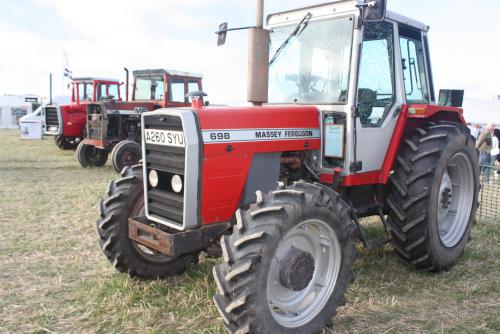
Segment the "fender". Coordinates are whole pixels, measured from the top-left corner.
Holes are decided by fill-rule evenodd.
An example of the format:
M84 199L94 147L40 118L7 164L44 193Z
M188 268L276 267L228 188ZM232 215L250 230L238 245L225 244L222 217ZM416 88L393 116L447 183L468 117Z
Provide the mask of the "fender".
M267 169L261 159L262 155L291 151L318 150L321 146L319 118L319 110L315 107L280 106L282 107L206 108L196 110L198 116L203 145L201 208L202 224L207 224L230 221L242 201L247 202L250 193L254 192L252 185L247 185L251 168L252 174L251 180L262 183L262 178L255 178L256 174L268 173L267 184L275 179L276 170L273 166Z
M420 105L404 105L401 110L390 144L388 148L382 169L378 171L349 175L344 177L342 185L348 187L375 184L387 184L402 140L407 137L411 136L414 129L419 127L426 123L436 120L444 120L466 125L466 122L463 116L463 108L448 107L433 105Z

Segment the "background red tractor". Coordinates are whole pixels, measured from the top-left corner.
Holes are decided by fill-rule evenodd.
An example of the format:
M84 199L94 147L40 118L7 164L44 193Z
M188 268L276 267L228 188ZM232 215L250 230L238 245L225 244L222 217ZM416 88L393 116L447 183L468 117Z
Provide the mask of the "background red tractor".
M46 134L53 136L56 144L62 150L75 149L84 136L84 132L86 123L86 107L89 103L108 100L114 100L121 101L120 88L120 81L112 79L100 79L92 77L82 78L73 78L71 84L72 90L71 103L64 105L49 105L44 107L45 127Z
M186 107L191 105L188 95L189 92L200 92L202 88L202 75L162 69L142 70L133 72L134 78L132 98L132 102L108 101L88 104L86 111L86 136L77 148L77 157L82 167L99 167L105 164L111 151L112 165L118 173L126 166L136 165L141 158L141 125L140 119L141 113L161 108Z
M354 233L369 248L386 243L368 241L359 218L378 215L400 259L417 270L438 272L452 267L463 252L470 235L478 203L479 173L477 152L458 105L436 105L428 44L428 26L386 10L385 1L335 1L327 4L293 10L268 16L267 29L263 28L263 3L259 0L257 26L250 29L248 101L255 106L238 108L220 107L207 108L163 109L142 114L143 163L123 170L121 179L110 184L105 199L101 201L97 228L103 253L118 271L145 279L179 274L191 263L197 262L199 252L220 240L224 262L215 266L213 272L217 288L214 300L228 331L232 333L315 333L328 324L338 308L346 303L345 295L348 285L354 278L352 270L355 253ZM219 30L219 44L224 44L227 24Z

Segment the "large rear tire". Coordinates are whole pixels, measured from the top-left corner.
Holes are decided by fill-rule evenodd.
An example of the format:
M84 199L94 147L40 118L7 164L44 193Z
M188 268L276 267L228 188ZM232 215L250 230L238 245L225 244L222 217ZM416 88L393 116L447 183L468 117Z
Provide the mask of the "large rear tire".
M78 146L76 153L79 162L81 166L86 168L89 167L100 167L104 166L108 158L109 152L106 150L97 148L93 146L85 144L82 141Z
M441 122L416 129L414 137L404 140L398 153L395 171L391 178L391 188L387 202L390 208L388 222L393 239L393 244L397 253L405 263L421 271L441 271L450 268L463 253L470 236L478 204L479 182L479 168L477 153L473 139L465 126L449 122Z
M54 141L57 147L62 150L72 150L76 148L77 148L78 144L74 141L76 140L70 140L72 139L61 135L54 137Z
M111 158L113 167L117 173L121 173L124 167L137 165L141 159L142 155L141 146L137 143L133 141L129 140L124 140L126 141L119 142L113 149L111 153Z
M258 193L257 202L248 209L237 211L237 222L232 235L224 235L221 240L224 263L215 266L213 271L218 290L214 300L229 333L315 333L329 324L338 307L344 305L347 286L353 279L352 266L355 255L355 249L352 236L354 228L351 221L349 208L334 191L322 186L299 182L290 187L267 194Z
M128 218L137 217L144 214L144 194L142 171L142 165L137 165L132 167L127 167L123 170L121 179L115 182L111 182L108 188L107 197L100 202L100 216L96 223L99 236L101 249L108 260L119 272L126 273L130 276L145 279L163 278L167 276L179 274L185 271L189 264L198 261L198 253L184 255L178 258L171 258L139 244L129 238L128 231Z

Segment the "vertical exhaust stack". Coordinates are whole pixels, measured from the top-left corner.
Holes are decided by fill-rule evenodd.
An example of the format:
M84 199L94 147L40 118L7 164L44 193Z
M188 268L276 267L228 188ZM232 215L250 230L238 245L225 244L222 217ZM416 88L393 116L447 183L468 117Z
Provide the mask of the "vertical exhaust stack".
M130 101L129 100L129 71L125 66L124 70L126 73L126 81L125 86L126 84L125 88L126 102Z
M262 106L262 104L268 102L268 86L269 64L269 55L270 31L263 28L264 24L264 0L257 0L257 23L255 28L251 28L249 33L248 78L247 101L256 106Z

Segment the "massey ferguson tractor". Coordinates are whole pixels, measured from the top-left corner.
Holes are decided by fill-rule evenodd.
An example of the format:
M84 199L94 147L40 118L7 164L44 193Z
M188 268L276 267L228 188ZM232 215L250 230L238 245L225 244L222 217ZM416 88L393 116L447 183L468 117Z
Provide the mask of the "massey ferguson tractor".
M263 29L263 2L259 0L257 26L250 29L248 100L253 106L235 108L225 107L205 107L195 99L192 108L158 110L142 114L143 164L123 169L121 180L110 183L105 199L101 201L97 227L102 251L117 270L142 279L154 279L182 273L190 263L197 263L199 252L220 241L224 261L213 268L217 291L214 302L228 331L232 333L314 333L323 329L346 301L345 296L349 283L354 280L355 237L360 239L365 247L372 248L384 243L368 240L359 218L379 216L400 259L416 270L438 272L451 268L463 253L471 232L478 203L479 175L477 152L459 107L437 105L431 68L427 25L388 11L384 0L368 1L344 0L270 15ZM219 30L219 45L224 43L228 28L224 23Z
M128 102L107 101L87 104L86 115L86 135L84 139L78 146L76 155L82 167L102 167L106 162L111 151L113 169L120 173L124 167L136 165L141 158L141 113L161 108L184 107L190 106L189 94L202 91L202 76L198 74L159 69L160 70L142 70L133 72L134 78L132 101ZM128 74L126 87L128 87Z
M70 104L57 106L51 105L44 107L45 127L45 134L53 136L56 145L62 150L75 149L84 136L84 131L86 123L86 107L89 103L108 100L116 100L121 101L120 90L120 81L113 79L99 79L90 77L88 78L74 78L71 83L72 87L72 95Z

